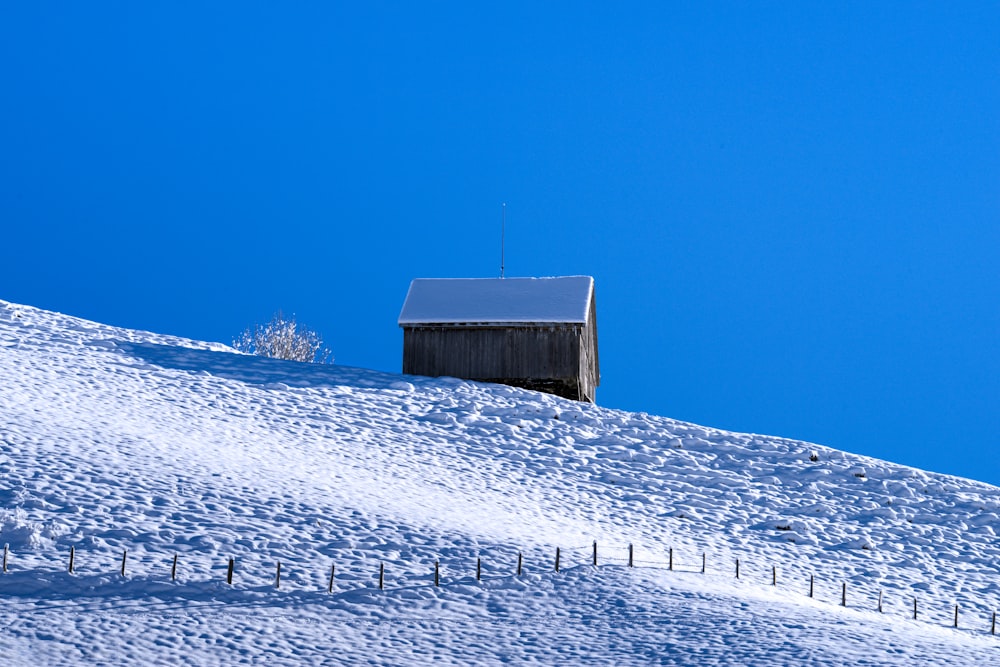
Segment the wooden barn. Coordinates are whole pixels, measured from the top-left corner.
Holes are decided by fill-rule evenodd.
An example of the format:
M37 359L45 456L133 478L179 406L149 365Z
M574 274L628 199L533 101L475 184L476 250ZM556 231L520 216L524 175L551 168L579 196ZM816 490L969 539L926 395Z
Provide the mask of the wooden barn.
M577 400L593 402L600 380L594 282L588 275L546 278L466 279L416 279L412 281L398 321L404 333L403 354L403 373L430 376L449 376L478 381L499 383L546 392Z

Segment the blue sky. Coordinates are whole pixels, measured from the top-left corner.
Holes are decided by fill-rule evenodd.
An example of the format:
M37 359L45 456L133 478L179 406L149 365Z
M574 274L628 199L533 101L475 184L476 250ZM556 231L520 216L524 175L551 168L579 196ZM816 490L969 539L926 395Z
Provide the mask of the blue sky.
M782 435L1000 484L1000 39L1000 7L992 3L508 3L483 7L470 3L122 3L5 6L0 12L0 298L123 326L225 342L280 308L324 334L339 363L392 371L401 366L401 334L395 324L410 278L498 276L501 202L507 202L507 276L593 275L596 281L602 374L598 403L738 430Z

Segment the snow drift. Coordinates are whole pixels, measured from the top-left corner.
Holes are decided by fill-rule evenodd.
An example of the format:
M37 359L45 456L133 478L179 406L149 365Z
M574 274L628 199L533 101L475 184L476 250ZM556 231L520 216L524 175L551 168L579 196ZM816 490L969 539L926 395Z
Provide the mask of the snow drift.
M105 662L220 664L248 663L497 664L503 663L680 664L989 664L1000 644L989 632L998 597L1000 488L782 438L729 432L649 415L610 410L513 388L250 357L219 345L111 327L0 301L0 543L7 544L7 571L0 576L0 648L10 664ZM225 582L230 557L235 563L232 586ZM439 564L442 586L434 587L434 562Z

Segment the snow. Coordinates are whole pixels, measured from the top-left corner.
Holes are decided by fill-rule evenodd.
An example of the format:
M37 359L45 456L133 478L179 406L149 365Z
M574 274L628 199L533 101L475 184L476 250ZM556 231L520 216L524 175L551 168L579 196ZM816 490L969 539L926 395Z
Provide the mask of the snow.
M639 413L616 411L504 386L263 359L236 353L225 346L115 328L0 300L0 543L9 545L7 573L0 574L0 652L6 664L399 664L982 665L994 663L1000 640L989 633L993 612L999 608L1000 488L778 437L734 433ZM229 557L235 558L234 585L225 583ZM434 561L440 562L441 587L433 586ZM66 572L70 547L75 549L75 573ZM174 554L179 557L176 582L169 577ZM385 590L378 589L379 564L385 567ZM482 581L475 580L476 558L482 558ZM277 562L282 564L280 588L274 587ZM815 576L815 597L808 596L810 574ZM599 566L590 565L596 540ZM626 564L633 543L635 568ZM515 575L518 553L525 571Z
M594 280L588 276L569 276L567 277L487 279L416 279L412 281L398 321L399 325L458 323L498 324L513 323L587 323Z

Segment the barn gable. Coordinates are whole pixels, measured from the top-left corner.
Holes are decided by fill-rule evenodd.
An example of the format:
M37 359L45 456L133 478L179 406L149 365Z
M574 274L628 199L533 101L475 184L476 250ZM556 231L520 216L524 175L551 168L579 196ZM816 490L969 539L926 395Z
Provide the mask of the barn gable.
M468 279L417 279L412 282L398 321L404 332L403 372L409 374L453 377L506 384L544 391L579 400L592 401L600 378L597 351L596 312L593 278L586 276L548 278Z

